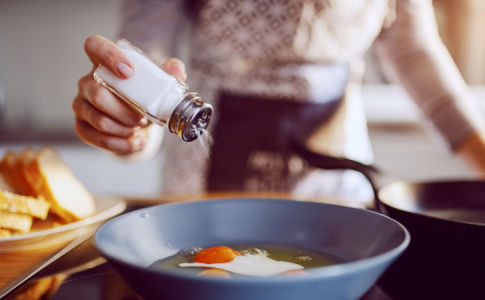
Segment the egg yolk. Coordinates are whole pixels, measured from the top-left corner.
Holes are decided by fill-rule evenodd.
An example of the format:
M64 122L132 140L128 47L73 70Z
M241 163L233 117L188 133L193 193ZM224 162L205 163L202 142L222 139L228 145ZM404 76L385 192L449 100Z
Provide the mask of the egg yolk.
M212 264L217 263L226 263L232 261L236 256L240 256L240 253L228 247L224 246L217 246L211 248L205 249L201 251L195 256L194 261L198 263Z

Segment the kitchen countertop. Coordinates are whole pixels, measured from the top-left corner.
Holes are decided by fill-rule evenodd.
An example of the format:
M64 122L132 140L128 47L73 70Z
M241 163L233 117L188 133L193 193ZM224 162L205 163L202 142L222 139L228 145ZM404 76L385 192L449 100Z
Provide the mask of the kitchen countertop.
M46 144L52 143L75 144L81 144L83 143L74 131L56 130L55 132L43 131L36 131L32 129L25 130L21 129L6 131L0 129L0 141L2 141L2 144L24 144L39 143Z
M410 97L401 85L389 84L364 84L362 87L362 97L367 118L369 125L373 125L378 124L383 125L387 124L392 125L419 125L419 111ZM471 92L476 98L482 111L485 113L485 86L481 85L470 85Z
M4 300L24 299L25 295L31 295L29 300L36 300L41 298L32 298L32 294L38 294L47 293L47 297L41 299L60 300L64 299L89 300L142 300L117 273L109 263L101 262L95 264L91 262L98 259L99 255L92 242L88 240L72 250L62 258L62 263L57 266L55 262L44 270L48 276L43 276L42 271L10 297ZM293 198L288 195L270 195L229 193L214 193L205 195L181 196L161 196L145 198L134 198L126 199L128 206L127 212L148 206L194 199L210 199L244 197ZM0 287L5 284L5 279L9 276L7 281L11 280L28 268L29 264L33 265L49 255L58 251L62 246L26 253L0 254L0 267L4 263L9 263L10 272L0 274ZM361 300L393 300L382 291L376 284ZM94 260L87 261L81 260L84 265L69 265L69 259L77 259L81 256L89 257ZM13 257L23 263L16 267L11 262ZM329 202L326 198L324 202L336 204L342 204L335 200ZM73 273L69 271L73 269L78 270ZM49 272L52 268L58 272ZM314 199L314 201L322 201L322 199Z

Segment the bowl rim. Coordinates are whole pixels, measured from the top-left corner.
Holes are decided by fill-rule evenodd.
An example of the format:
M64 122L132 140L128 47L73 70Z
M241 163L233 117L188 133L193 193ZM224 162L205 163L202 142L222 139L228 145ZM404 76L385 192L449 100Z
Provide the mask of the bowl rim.
M94 235L93 241L96 248L107 260L130 268L139 269L152 274L161 274L170 278L208 282L220 282L227 283L231 282L239 284L262 284L273 283L317 280L346 274L369 268L392 259L396 259L409 246L411 237L409 231L401 224L397 221L387 216L377 212L360 208L328 203L309 201L303 201L286 199L264 198L255 198L234 198L212 199L195 200L180 202L161 204L132 211L114 218L105 223L98 228ZM162 206L164 207L196 204L201 205L204 203L246 201L268 201L304 203L319 205L343 207L347 209L356 210L366 213L374 214L395 223L401 229L404 234L404 238L400 244L390 250L380 254L358 260L340 263L335 265L312 268L312 272L304 276L283 276L261 277L238 277L237 280L227 280L227 278L207 277L201 277L185 274L179 274L168 271L148 268L136 263L127 262L117 258L103 250L100 244L100 232L110 224L129 215L136 214L141 214Z

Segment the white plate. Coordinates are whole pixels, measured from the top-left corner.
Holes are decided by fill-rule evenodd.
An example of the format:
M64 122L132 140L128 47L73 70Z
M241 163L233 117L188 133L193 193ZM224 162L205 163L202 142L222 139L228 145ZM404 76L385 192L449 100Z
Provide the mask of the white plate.
M126 203L122 198L116 197L111 197L104 196L95 198L96 211L94 215L82 220L57 227L27 234L4 238L0 238L0 253L25 251L38 249L51 246L57 245L68 242L75 239L95 226L99 226L103 222L123 212L126 207Z

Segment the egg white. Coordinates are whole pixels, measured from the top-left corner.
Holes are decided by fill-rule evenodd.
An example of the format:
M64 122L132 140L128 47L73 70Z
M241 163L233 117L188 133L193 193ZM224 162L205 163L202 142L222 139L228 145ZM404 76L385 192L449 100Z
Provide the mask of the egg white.
M201 267L222 269L233 273L250 276L267 277L273 276L292 270L301 270L305 267L294 263L281 261L276 261L268 257L265 254L260 253L256 254L248 254L235 257L233 260L227 263L216 263L212 264L198 263L181 263L179 267Z

